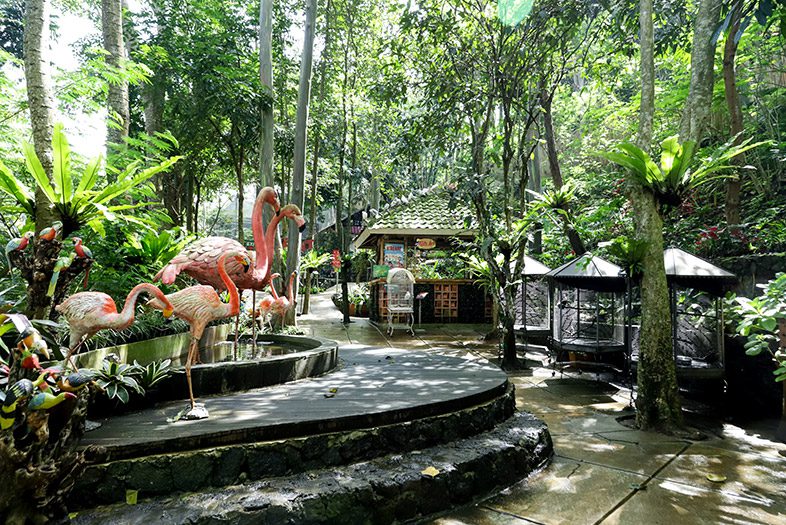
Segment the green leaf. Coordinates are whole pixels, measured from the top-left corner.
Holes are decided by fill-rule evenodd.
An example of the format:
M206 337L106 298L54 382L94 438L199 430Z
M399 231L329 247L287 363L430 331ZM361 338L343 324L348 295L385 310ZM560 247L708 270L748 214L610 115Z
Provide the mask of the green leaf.
M118 385L115 383L110 383L106 388L106 392L109 399L113 399L118 393Z
M58 201L54 190L35 152L33 145L25 142L22 147L24 152L28 171L34 179L36 183L44 193L49 201L54 204Z
M0 190L6 193L16 200L20 206L32 216L34 212L34 194L20 181L8 169L0 160Z
M53 180L56 194L60 194L60 201L64 206L71 201L73 190L73 184L70 169L70 150L69 145L63 131L63 125L59 123L54 126L52 142L53 152Z
M118 386L117 391L117 396L120 401L125 404L127 404L129 400L130 396L128 391L123 387L122 386Z
M103 157L100 154L99 156L91 160L86 167L77 187L75 196L79 196L88 190L92 189L95 185L98 177L98 170Z
M770 317L761 319L760 323L762 328L767 331L774 331L777 327L777 319Z

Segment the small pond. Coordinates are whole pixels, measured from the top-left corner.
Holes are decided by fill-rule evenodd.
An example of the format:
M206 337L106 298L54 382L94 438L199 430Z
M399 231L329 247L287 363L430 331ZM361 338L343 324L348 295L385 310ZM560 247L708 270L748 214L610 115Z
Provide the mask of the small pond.
M269 338L264 339L259 338L255 349L249 340L241 340L238 344L236 351L234 349L234 344L233 340L220 341L206 348L200 349L199 356L201 364L216 363L222 363L263 360L269 358L304 352L316 348L320 343L311 339L305 339L301 341L283 341L279 339L273 340ZM175 365L184 365L187 355L187 351L171 359Z

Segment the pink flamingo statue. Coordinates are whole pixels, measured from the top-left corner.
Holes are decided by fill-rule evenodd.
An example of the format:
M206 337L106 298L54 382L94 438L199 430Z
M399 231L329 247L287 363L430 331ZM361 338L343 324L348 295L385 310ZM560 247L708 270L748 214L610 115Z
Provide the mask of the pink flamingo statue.
M276 297L275 301L271 309L272 313L282 317L286 314L286 312L295 306L295 300L293 296L293 282L298 272L296 271L290 275L286 296Z
M193 362L198 355L198 345L205 328L209 322L238 315L240 308L240 300L237 287L228 274L225 265L226 258L231 256L236 263L247 270L251 263L250 258L244 250L222 254L218 260L218 273L225 287L229 293L229 303L223 303L213 287L206 285L198 285L186 288L165 296L174 308L174 315L188 323L191 328L191 341L185 365L191 408L183 415L183 419L203 419L209 417L204 405L197 406L194 397L191 376L191 367ZM156 309L165 309L165 303L158 296L146 304Z
M255 202L252 218L252 228L255 245L255 254L251 256L254 266L253 272L240 272L237 265L228 267L228 275L238 289L241 296L244 290L252 289L252 304L256 303L255 294L257 290L262 291L269 284L274 250L275 236L279 222L285 218L292 219L301 231L305 228L305 221L298 206L291 204L279 208L275 190L267 187L261 191ZM171 284L181 271L190 275L202 284L210 285L220 291L227 288L218 276L216 269L219 255L233 251L241 253L248 253L237 241L222 237L209 237L190 244L156 275L155 280L161 279L164 284ZM263 229L262 212L265 201L271 205L277 213L265 230ZM256 347L256 324L252 323L252 347ZM239 321L239 315L235 323L235 336L234 347L236 351Z
M280 274L276 273L271 275L271 281L270 285L272 294L267 294L261 299L256 308L254 313L255 317L260 317L260 329L266 322L272 331L272 326L270 323L270 314L273 306L278 296L272 283L272 280L280 277Z
M230 252L245 253L256 265L267 264L272 255L268 255L263 222L263 211L265 203L269 204L276 213L277 218L281 209L276 190L270 187L265 187L259 193L254 204L251 220L254 243L254 254L250 253L236 240L224 237L213 236L198 240L188 245L176 256L155 276L154 281L160 280L165 284L172 284L179 273L183 272L197 280L200 284L213 286L217 290L221 291L227 288L217 273L218 260L221 254ZM261 290L264 286L254 281L254 275L245 271L234 260L230 260L227 269L228 275L240 291L241 297L244 290L258 286ZM237 345L239 313L235 323L235 350Z
M82 343L101 330L108 329L122 330L128 327L133 323L135 315L135 307L137 300L142 293L147 293L161 300L163 305L163 315L168 318L172 315L173 307L161 290L149 283L141 283L134 287L127 296L122 311L118 312L114 300L107 294L100 292L79 292L69 297L62 303L56 306L55 310L65 317L70 329L69 350L66 357L66 362L76 370L79 370L72 361L71 357Z

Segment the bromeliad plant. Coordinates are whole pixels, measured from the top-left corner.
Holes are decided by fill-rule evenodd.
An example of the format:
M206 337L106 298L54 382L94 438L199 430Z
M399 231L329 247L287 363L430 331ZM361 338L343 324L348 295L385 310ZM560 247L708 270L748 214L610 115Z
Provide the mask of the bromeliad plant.
M138 380L139 376L145 373L145 368L136 363L132 364L119 363L117 360L110 358L104 358L101 369L96 372L95 379L97 385L103 389L107 397L111 400L116 399L125 404L129 401L131 392L135 392L140 395L144 395L144 390Z
M661 143L661 151L660 164L656 164L648 154L636 145L629 143L622 143L617 146L617 151L601 152L598 155L626 168L631 176L646 189L653 193L660 206L678 206L690 190L717 179L727 177L718 173L738 167L731 164L733 158L747 151L767 143L766 141L753 143L751 138L744 140L738 145L733 145L734 138L705 158L697 159L696 143L690 140L680 144L677 136L671 136Z

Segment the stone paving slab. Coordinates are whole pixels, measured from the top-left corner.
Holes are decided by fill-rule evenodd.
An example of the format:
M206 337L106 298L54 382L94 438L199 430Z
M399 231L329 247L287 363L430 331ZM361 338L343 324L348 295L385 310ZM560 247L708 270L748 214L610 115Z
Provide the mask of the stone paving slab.
M501 492L500 495L489 499L482 506L540 523L557 524L590 524L595 522L631 492L631 486L643 483L647 477L598 465L583 463L560 457L556 457L552 463L542 472Z
M287 425L308 424L308 431L313 432L316 424L325 431L336 431L338 422L355 418L355 424L361 427L383 423L387 414L395 420L433 415L485 400L503 392L508 378L498 368L482 360L387 348L371 348L359 345L343 345L339 353L344 363L341 369L321 377L228 395L201 398L210 412L210 418L205 420L168 422L185 406L182 401L167 403L153 409L109 419L98 429L87 434L82 445L99 445L120 454L142 455L156 443L157 450L180 450L233 442L236 437L245 441L252 430L258 439L297 436L297 429L280 434Z
M656 525L667 525L684 524L699 525L734 524L758 524L781 525L786 522L786 508L781 501L769 498L763 498L754 494L737 494L727 491L716 491L666 480L648 483L646 490L637 491L632 497L600 523L607 525L647 524Z

